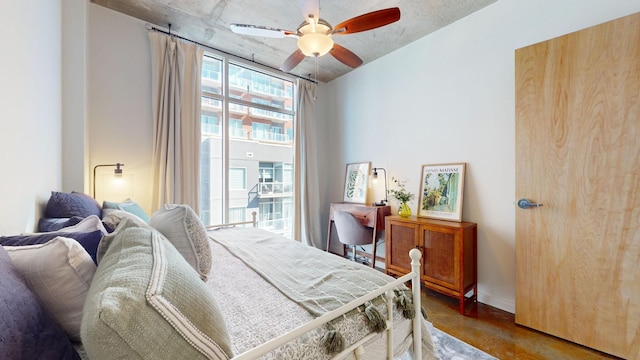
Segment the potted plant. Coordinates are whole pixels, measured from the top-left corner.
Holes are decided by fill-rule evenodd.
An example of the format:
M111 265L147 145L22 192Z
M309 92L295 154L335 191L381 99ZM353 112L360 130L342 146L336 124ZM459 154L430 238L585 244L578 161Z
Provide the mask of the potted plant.
M406 189L406 180L399 180L392 176L392 181L395 185L397 189L390 189L388 192L391 197L397 200L400 204L398 214L403 217L409 217L411 214L411 209L407 203L413 199L415 195Z

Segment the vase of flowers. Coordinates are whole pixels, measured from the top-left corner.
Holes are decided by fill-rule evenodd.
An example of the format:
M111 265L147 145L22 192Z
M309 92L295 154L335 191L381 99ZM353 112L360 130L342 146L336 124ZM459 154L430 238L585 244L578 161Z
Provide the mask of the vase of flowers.
M412 212L410 207L409 206L406 202L404 202L400 204L399 208L398 215L402 217L407 217L411 216Z
M400 203L398 214L402 217L408 217L412 214L411 209L407 203L412 200L415 195L407 190L406 189L406 180L399 180L392 176L392 181L395 185L397 189L392 189L388 191L389 195Z

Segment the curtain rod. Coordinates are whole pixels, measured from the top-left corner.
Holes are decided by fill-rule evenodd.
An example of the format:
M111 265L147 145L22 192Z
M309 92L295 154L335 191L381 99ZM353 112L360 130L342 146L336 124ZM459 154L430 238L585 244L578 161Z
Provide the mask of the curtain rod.
M158 28L148 23L145 26L147 30L151 30L165 34L183 40L188 41L195 44L218 52L250 62L279 72L283 72L282 71L271 66L260 63L252 59L248 59L213 47L181 36L171 32L171 24L169 24L169 30L167 31L163 29ZM295 74L287 73L289 75L301 79L312 82L317 85L318 84L317 80L313 80L309 77L307 78Z

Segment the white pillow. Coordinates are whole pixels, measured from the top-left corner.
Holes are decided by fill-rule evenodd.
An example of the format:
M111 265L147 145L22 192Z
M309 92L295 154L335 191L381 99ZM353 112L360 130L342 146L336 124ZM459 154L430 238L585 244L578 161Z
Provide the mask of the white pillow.
M97 215L91 215L81 220L81 221L73 226L65 227L55 231L58 232L69 232L67 233L76 232L90 232L94 231L99 230L104 234L102 235L107 235L108 233L101 220Z
M38 296L42 304L66 332L73 341L80 341L80 329L85 299L96 270L96 266L90 256L78 242L69 238L57 237L44 244L21 246L4 246L16 269L22 276L27 287Z
M105 215L102 220L106 226L112 229L111 233L103 237L100 242L97 249L96 254L97 263L100 264L101 259L107 251L111 243L120 230L120 224L129 223L129 226L134 226L144 228L150 230L156 230L146 222L135 215L124 210L110 209L106 209L102 211Z
M152 214L149 224L167 238L187 261L198 273L202 280L206 281L211 268L211 252L206 228L197 215L188 205L165 205L156 212Z
M91 215L81 220L81 221L74 225L47 232L47 233L56 232L76 233L81 232L91 232L99 230L105 235L109 234L102 221L97 215ZM31 232L29 233L21 233L21 235L27 235L42 234L42 232L35 233Z
M142 226L147 225L147 228L152 229L148 223L134 214L124 210L114 209L110 209L106 208L108 209L103 209L103 215L102 220L103 224L110 228L111 231L113 231L118 227L119 223L125 219L131 219Z

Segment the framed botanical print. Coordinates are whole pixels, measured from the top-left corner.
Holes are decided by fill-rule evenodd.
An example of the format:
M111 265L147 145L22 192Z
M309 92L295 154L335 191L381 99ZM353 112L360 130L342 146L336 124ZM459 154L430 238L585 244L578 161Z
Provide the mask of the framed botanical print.
M346 166L343 201L351 203L366 203L367 198L368 178L370 172L371 164L370 162L362 162L360 163L348 163Z
M465 167L466 163L459 163L455 164L446 164L422 165L421 181L417 216L438 219L456 221L460 222L462 219L462 211Z

